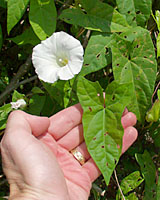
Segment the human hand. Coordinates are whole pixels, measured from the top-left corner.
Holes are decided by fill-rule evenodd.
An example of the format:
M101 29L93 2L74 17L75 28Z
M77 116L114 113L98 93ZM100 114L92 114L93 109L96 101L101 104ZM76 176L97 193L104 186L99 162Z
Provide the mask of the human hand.
M41 200L41 199L50 200L56 199L61 200L87 200L91 189L91 183L101 174L87 151L83 136L83 131L81 122L82 118L82 109L79 103L58 113L50 118L33 116L20 111L15 111L10 114L8 121L6 131L1 143L1 149L3 168L10 185L10 200L14 199L18 200L22 199ZM124 132L122 153L124 153L128 148L137 138L137 133L136 129L132 127L136 122L136 118L134 114L127 111L125 111L122 118L122 124L124 128ZM69 151L75 148L85 156L86 162L82 167Z

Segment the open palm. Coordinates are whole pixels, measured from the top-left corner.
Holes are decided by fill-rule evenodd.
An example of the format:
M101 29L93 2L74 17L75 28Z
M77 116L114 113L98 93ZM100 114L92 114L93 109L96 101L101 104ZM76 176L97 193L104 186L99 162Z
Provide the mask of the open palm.
M20 111L16 111L11 114L8 120L6 131L1 143L1 152L3 161L3 168L10 185L10 199L31 199L38 200L43 199L47 200L51 199L76 200L87 200L91 189L91 183L101 174L87 151L83 136L83 130L81 122L82 116L82 107L78 104L58 113L50 118L33 116ZM123 152L134 142L137 136L137 131L132 127L136 122L136 117L131 113L125 112L122 118L122 122L125 132L123 140ZM82 167L79 162L74 158L70 152L70 151L75 148L82 153L86 160L85 164Z

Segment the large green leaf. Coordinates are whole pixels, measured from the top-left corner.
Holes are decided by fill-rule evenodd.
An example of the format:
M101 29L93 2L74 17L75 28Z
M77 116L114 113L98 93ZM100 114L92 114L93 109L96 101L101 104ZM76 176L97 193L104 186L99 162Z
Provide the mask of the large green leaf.
M106 33L102 33L96 32L98 33L93 34L90 39L88 43L87 47L85 51L84 60L84 64L82 69L80 73L81 75L85 75L99 70L110 64L112 60L111 56L111 52L109 51L107 47L108 47L111 40L111 35Z
M30 44L34 46L38 44L39 42L40 44L40 39L36 36L32 28L31 27L27 29L22 33L23 34L17 36L13 38L8 38L11 40L17 44L17 45L21 45Z
M83 9L77 8L70 8L63 11L59 17L61 19L70 24L78 25L84 27L87 29L89 29L104 32L123 32L129 26L124 16L122 15L115 9L108 4L102 2L98 0L79 0L82 5Z
M1 26L0 24L0 49L1 49L3 41L3 38Z
M121 14L125 15L128 23L133 26L137 24L138 25L144 27L146 23L146 22L149 18L151 13L152 5L152 0L116 0L118 8Z
M40 115L42 110L45 103L46 97L45 95L40 95L36 94L34 95L30 98L28 112L31 114L36 115Z
M123 133L123 129L121 123L121 118L123 111L125 107L129 102L130 98L130 86L125 84L120 84L117 82L112 82L107 88L105 96L106 96L104 101L103 92L101 86L96 82L91 82L82 77L80 77L77 85L78 97L83 109L83 124L85 141L89 152L104 176L107 185L108 184L113 171L118 161L121 154L122 141Z
M57 15L56 8L54 2L54 0L30 0L30 5L29 20L32 27L37 36L42 40L46 39L46 37L51 36L54 31L55 31L56 27L56 19Z
M19 21L22 17L24 13L26 10L27 6L29 2L29 0L8 0L7 5L7 26L8 34L9 34L11 30Z
M143 154L136 154L136 159L139 165L140 165L141 171L145 181L145 194L143 199L146 200L152 200L150 199L154 200L155 199L156 183L156 169L151 157L148 151L146 149Z
M142 178L139 171L136 171L130 174L122 180L121 185L120 183L120 187L124 195L125 195L133 190L139 186L144 180L143 178L142 180ZM123 199L121 195L121 194L119 189L118 192L116 196L116 199Z
M128 108L137 115L138 120L144 121L145 113L149 109L151 102L151 97L153 92L156 76L157 67L155 57L155 53L152 41L149 32L141 28L137 27L130 30L120 35L116 34L113 35L113 42L111 46L112 52L112 63L114 75L115 80L119 81L122 83L132 83L132 88L131 88L133 96L132 103Z

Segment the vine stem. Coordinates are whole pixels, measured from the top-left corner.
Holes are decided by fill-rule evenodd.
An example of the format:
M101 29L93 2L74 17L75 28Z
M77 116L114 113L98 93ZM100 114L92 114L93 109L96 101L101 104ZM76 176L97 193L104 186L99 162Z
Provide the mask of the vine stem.
M2 93L1 95L0 93L0 105L4 103L3 102L7 99L9 94L15 89L19 86L19 82L20 78L26 74L31 66L31 54L27 59L25 63L21 65L18 71L15 76L14 76L9 84Z
M114 173L117 184L123 199L124 200L126 200L121 189L118 179L117 174L115 169L114 168Z

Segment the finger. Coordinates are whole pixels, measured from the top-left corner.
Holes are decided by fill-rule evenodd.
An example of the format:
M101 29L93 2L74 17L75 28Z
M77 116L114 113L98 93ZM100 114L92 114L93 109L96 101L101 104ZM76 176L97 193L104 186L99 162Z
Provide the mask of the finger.
M73 128L80 124L82 120L82 115L83 111L81 105L79 104L75 104L77 105L72 106L61 111L50 118L50 126L48 130L49 133L57 140L61 138L63 136Z
M62 147L69 151L73 149L79 145L84 140L83 133L83 127L81 123L80 125L79 125L74 128L61 138L57 141L57 145L58 144Z
M122 154L134 143L137 138L138 134L137 130L133 127L131 126L132 127L128 127L124 130L123 143L122 150Z
M123 112L122 117L126 115L128 112L128 108L127 110L126 106Z
M96 165L92 158L90 158L82 167L88 174L90 178L91 182L93 182L99 177L101 173L97 166Z
M137 122L136 115L131 112L128 112L128 113L124 115L121 119L121 122L124 129L130 126L134 126L136 123Z
M84 156L85 160L87 160L91 157L87 149L85 142L81 143L78 147L77 145L76 149L78 151Z

